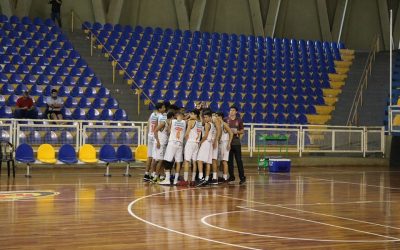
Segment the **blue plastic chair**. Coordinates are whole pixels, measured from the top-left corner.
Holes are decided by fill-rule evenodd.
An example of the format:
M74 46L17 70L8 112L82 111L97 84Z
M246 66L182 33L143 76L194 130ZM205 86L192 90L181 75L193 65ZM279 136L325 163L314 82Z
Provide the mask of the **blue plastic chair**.
M129 172L130 167L130 163L135 161L132 151L130 147L126 145L120 145L117 150L117 157L120 162L124 162L127 163L126 172L122 175L126 176L131 177L131 175Z
M58 160L66 164L76 164L78 161L76 153L74 147L69 144L65 144L60 147L58 154Z
M30 172L30 164L35 162L34 154L33 150L31 146L27 144L22 144L18 146L15 153L15 157L16 161L26 164L27 170L25 177L29 178L31 177Z
M126 113L124 109L120 109L116 110L116 111L114 115L114 120L117 121L124 121L128 120L127 114Z
M109 164L115 162L119 161L118 160L116 153L116 152L113 146L109 144L104 144L100 149L99 155L99 159L104 162L106 162L106 172L104 175L104 176L109 177L111 177L111 175L109 171Z
M13 113L11 107L7 106L2 106L0 109L0 117L3 118L11 118L13 117Z

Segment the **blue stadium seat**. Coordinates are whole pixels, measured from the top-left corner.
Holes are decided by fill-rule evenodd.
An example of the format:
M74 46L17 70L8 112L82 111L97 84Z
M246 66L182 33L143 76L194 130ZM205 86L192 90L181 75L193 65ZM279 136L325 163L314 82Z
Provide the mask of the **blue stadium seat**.
M106 109L108 108L104 109L103 109L101 113L100 118L102 120L113 120L113 111L112 113L111 109Z
M128 120L127 114L126 114L125 110L121 109L120 109L116 110L116 111L114 115L114 120L119 121L124 121Z
M75 108L75 109L72 114L72 118L75 120L86 120L86 113L84 109L79 108Z
M74 147L69 144L65 144L60 147L58 154L58 160L66 164L76 164L78 161L76 153Z
M98 120L100 117L100 113L97 109L93 108L90 108L92 109L88 109L90 110L88 111L86 116L88 120Z

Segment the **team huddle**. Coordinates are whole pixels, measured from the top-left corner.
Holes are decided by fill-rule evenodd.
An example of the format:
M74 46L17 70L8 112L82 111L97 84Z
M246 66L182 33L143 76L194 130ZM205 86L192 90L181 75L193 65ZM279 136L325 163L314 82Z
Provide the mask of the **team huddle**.
M228 123L224 119L223 113L217 112L213 112L207 108L203 109L199 107L192 111L185 114L182 110L167 103L158 103L150 117L148 123L148 159L144 177L144 181L149 181L164 185L192 186L215 185L222 182L226 182L235 181L232 175L228 180L228 163L232 140L239 137L240 132L236 129L231 129ZM245 183L245 176L239 172L241 176L240 184ZM183 178L179 176L183 168ZM237 110L233 106L232 109Z

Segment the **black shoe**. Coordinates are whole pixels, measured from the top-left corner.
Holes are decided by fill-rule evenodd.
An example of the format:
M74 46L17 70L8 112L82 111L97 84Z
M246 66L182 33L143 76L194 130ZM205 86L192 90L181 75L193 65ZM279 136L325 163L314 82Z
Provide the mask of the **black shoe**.
M206 182L205 178L201 178L203 179L199 179L196 185L196 187L200 187L206 185L207 184L207 180Z
M151 181L152 180L151 176L147 174L148 175L145 174L143 178L144 181L147 182Z
M228 182L234 182L235 181L235 177L229 177L227 181Z
M225 181L223 177L218 177L218 182L224 182Z
M211 179L209 182L210 185L218 185L218 180L216 179Z
M242 185L246 183L246 178L244 178L240 180L239 185Z

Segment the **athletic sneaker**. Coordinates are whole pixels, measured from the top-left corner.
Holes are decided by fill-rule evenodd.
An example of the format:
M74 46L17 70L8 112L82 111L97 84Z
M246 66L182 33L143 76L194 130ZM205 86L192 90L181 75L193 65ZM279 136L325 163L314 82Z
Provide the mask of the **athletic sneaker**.
M221 183L225 181L223 177L218 177L218 182L222 182Z
M207 181L206 182L205 178L201 178L203 179L199 179L197 183L196 187L200 187L206 185Z
M147 174L147 176L145 173L143 180L146 182L148 182L152 180L151 176Z
M189 186L196 186L196 181L189 181Z
M165 179L165 180L159 182L158 184L161 185L171 185L171 183L169 179Z
M184 180L180 181L177 183L177 186L188 186L189 185L189 181L185 181Z
M229 177L227 181L228 183L233 182L235 181L235 177Z
M218 180L216 179L211 179L209 182L210 185L218 185Z
M242 185L246 183L246 178L244 178L240 180L239 185Z
M174 179L173 184L173 185L177 185L179 181Z

